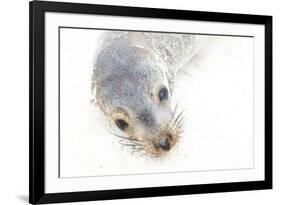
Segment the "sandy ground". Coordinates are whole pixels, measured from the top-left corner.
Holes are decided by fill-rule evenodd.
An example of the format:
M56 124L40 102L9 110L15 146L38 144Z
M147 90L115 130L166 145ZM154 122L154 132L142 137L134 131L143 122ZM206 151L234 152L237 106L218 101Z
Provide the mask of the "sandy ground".
M108 125L107 121L101 112L90 102L91 98L90 85L91 80L93 56L97 38L101 31L70 29L61 29L61 91L61 104L60 161L61 177L97 176L102 175L137 174L150 173L189 171L203 171L233 169L249 168L253 166L253 53L253 39L242 37L210 37L210 39L188 65L184 66L183 71L179 73L172 102L173 106L177 103L183 109L188 120L185 126L185 133L176 147L164 159L154 159L138 154L132 154L130 148L119 145L119 139L108 133L108 129L118 130L113 126Z

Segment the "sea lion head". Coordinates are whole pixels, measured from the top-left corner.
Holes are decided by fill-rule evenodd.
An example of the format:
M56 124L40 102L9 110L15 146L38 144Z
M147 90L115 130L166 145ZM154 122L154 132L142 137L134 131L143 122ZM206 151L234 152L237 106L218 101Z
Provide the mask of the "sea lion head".
M151 51L141 47L129 44L125 41L118 41L102 49L97 56L95 63L95 81L95 97L97 104L100 108L123 134L119 137L124 138L125 144L131 146L137 151L141 151L155 157L163 156L169 152L175 145L179 138L181 116L175 114L175 109L171 109L171 91L165 70Z

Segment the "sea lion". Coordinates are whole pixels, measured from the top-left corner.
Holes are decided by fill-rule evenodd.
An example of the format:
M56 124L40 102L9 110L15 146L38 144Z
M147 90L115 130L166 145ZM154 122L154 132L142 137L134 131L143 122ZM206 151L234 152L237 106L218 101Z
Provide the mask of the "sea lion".
M119 31L105 31L101 36L94 60L94 66L91 85L92 91L96 104L107 117L122 131L122 135L114 134L128 142L125 144L131 146L137 151L143 151L151 156L156 157L164 156L175 146L181 134L183 119L182 112L178 113L176 108L172 110L171 101L176 75L179 69L191 59L200 48L202 43L200 36L196 35L164 33Z

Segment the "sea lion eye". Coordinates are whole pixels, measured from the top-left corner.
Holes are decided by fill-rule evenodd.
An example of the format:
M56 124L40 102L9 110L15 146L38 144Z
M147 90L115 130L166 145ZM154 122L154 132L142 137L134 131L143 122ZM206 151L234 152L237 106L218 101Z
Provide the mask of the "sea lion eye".
M116 121L115 119L115 123L118 128L122 130L126 129L129 125L128 124L128 123L121 119L117 119Z
M160 102L164 100L168 99L168 91L166 87L164 87L160 89L159 94L159 98Z

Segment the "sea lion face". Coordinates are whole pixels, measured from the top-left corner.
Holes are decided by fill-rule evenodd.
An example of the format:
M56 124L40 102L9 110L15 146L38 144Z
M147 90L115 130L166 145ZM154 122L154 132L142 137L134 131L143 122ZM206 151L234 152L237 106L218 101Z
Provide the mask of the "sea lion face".
M179 116L175 116L175 110L173 111L171 107L171 95L168 81L164 69L162 69L151 54L145 50L134 47L130 47L122 50L122 56L115 52L109 56L101 56L98 58L107 58L109 63L97 60L98 76L96 83L96 97L97 103L103 112L108 116L118 129L123 133L122 136L116 135L122 138L125 145L129 145L136 151L143 152L155 157L163 156L169 152L174 146L178 140L180 131Z

